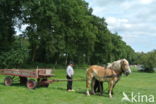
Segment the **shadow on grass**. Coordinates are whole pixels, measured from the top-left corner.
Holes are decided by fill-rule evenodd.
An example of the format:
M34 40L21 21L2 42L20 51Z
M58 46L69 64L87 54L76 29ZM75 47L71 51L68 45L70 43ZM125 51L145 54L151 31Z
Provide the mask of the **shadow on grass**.
M75 91L74 92L78 94L85 95L86 95L86 90L82 89L75 89ZM108 94L108 92L104 92L101 96L100 93L97 93L93 95L93 93L92 95L90 91L91 96L96 96L109 97ZM62 87L52 87L52 89L60 90L63 91L67 91L67 89Z
M58 87L52 87L52 89L60 90L63 91L67 91L67 89L66 88Z
M106 93L106 92L101 95L102 94L98 93L92 94L90 91L91 96L99 96L108 97L108 93ZM86 95L86 91L84 90L80 90L75 92L81 94Z
M21 87L26 87L26 85L18 83L14 83L10 86ZM5 86L6 86L4 83L0 83L0 85Z

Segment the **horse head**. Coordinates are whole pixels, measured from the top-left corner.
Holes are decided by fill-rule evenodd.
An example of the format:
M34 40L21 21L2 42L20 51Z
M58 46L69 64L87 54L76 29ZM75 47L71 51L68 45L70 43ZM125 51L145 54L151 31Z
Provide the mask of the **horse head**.
M121 62L121 69L126 76L127 76L131 73L131 69L130 68L129 63L126 59L122 59Z

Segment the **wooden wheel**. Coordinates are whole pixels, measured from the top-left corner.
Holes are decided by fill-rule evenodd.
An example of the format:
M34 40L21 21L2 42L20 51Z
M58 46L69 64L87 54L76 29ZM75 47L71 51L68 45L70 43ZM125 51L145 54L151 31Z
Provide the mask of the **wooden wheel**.
M31 79L27 81L27 85L26 83L27 88L31 89L35 89L37 85L36 81L35 81Z
M11 86L13 82L13 79L9 76L7 76L4 80L4 84L7 86Z

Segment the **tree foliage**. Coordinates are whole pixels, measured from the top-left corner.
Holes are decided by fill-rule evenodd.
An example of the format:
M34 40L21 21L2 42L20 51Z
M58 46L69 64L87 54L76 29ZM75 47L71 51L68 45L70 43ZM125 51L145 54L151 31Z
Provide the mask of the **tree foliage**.
M16 68L22 66L22 64L26 63L28 61L29 53L28 47L26 43L25 39L24 39L20 37L15 37L15 40L12 44L12 48L8 51L6 52L2 52L0 56L0 67L5 68L12 68L12 67Z
M28 54L29 58L29 61L34 62L48 63L57 64L67 64L68 61L72 60L78 64L105 64L112 61L123 58L128 59L132 64L135 57L135 53L133 49L125 43L119 35L111 33L108 29L104 18L98 17L92 14L92 8L89 8L87 3L83 0L25 0L27 1L21 0L15 0L8 2L8 0L3 0L0 3L1 8L0 13L5 16L0 18L0 19L6 21L7 24L3 25L2 21L0 25L2 27L3 32L0 33L0 40L3 40L3 42L0 42L0 46L7 47L15 43L13 42L17 40L14 35L15 31L14 26L18 25L19 27L26 24L28 25L26 29L22 34L24 40L28 42L28 46L23 46L15 50L15 48L11 47L12 50L6 52L5 54L11 53L13 56L10 57L18 57L24 61L16 61L17 64L24 63L25 58L22 58L28 55L23 54L25 49L30 50ZM21 54L21 58L19 55L14 55L17 53ZM7 39L6 43L3 39ZM8 8L7 11L3 8ZM4 52L2 49L2 53Z
M137 53L138 55L137 56L136 63L143 65L143 66L145 70L143 71L152 72L154 71L154 68L156 68L156 63L155 65L156 61L156 50L153 50L153 51L146 53Z

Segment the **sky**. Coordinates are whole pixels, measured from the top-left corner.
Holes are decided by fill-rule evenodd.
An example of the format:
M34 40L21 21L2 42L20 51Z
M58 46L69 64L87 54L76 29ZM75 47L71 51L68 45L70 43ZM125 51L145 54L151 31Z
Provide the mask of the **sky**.
M132 47L136 52L148 52L153 50L156 49L156 0L84 0L89 3L89 7L93 9L93 14L100 17L104 17L105 18L108 25L108 29L113 33L118 33L126 43Z

